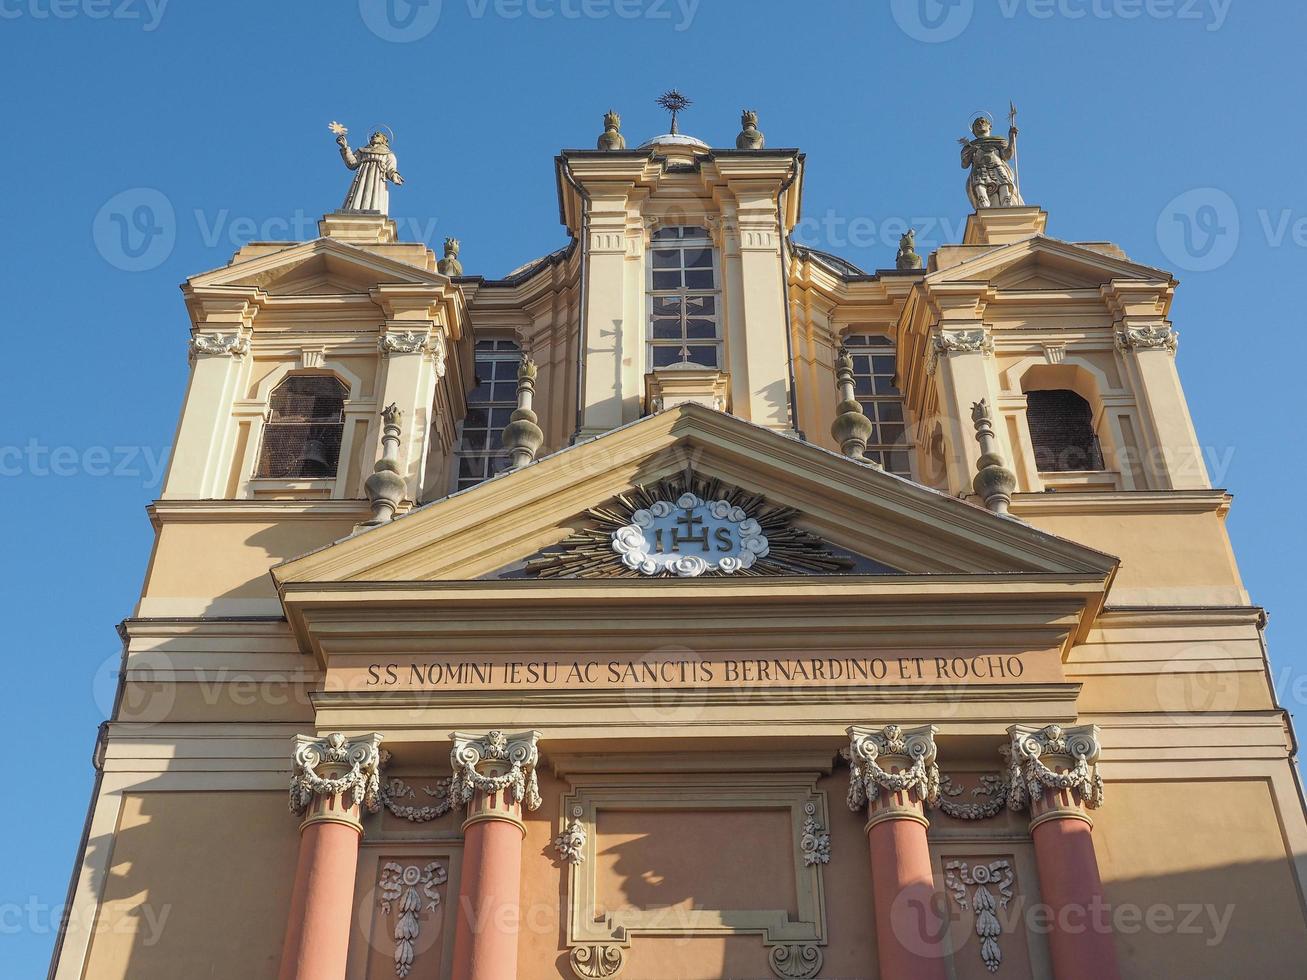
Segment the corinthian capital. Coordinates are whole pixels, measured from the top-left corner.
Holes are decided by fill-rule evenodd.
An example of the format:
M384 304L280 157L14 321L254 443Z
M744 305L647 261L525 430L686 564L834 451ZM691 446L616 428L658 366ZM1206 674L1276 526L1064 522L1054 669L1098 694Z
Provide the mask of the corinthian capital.
M472 802L478 792L486 795L503 794L508 804L534 811L541 805L535 769L539 760L537 744L540 733L535 730L509 735L497 730L481 736L452 732L451 767L454 771L450 796L465 803Z
M357 826L357 812L360 805L375 813L382 806L379 776L381 735L375 733L351 738L341 733L333 733L324 737L297 735L293 741L293 769L290 793L290 809L297 814L307 814L307 820L335 819Z
M249 340L237 332L226 333L218 332L195 333L190 340L190 359L194 360L198 355L227 356L239 358L247 354L250 348Z
M1097 765L1101 747L1098 726L1088 725L1064 729L1057 724L1040 728L1014 724L1009 728L1010 746L1008 777L1008 806L1015 811L1030 806L1033 823L1056 817L1084 817L1080 807L1097 808L1103 803L1104 787Z
M1178 347L1178 334L1169 324L1162 323L1142 326L1127 326L1116 335L1118 348L1126 352L1133 350L1167 350L1175 354Z
M929 725L905 730L895 724L881 728L853 726L847 729L851 744L845 753L851 767L848 805L855 813L867 805L872 821L879 817L910 816L925 821L920 812L924 805L934 805L939 798L940 776L936 762L935 727Z

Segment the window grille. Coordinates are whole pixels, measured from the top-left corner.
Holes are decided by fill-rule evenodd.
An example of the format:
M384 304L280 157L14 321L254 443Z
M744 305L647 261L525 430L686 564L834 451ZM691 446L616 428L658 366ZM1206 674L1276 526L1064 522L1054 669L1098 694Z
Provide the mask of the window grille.
M1037 467L1040 472L1096 471L1105 469L1099 441L1094 430L1091 406L1084 398L1071 390L1027 391L1027 416Z
M337 473L344 423L344 401L348 395L348 388L332 375L292 375L283 380L272 392L262 435L262 441L256 477L282 479L334 479Z

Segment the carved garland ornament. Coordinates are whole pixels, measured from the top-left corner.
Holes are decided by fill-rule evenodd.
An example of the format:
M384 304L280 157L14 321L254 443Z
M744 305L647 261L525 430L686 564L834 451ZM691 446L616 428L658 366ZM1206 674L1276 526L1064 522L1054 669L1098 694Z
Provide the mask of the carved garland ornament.
M538 751L532 739L510 738L500 731L491 731L487 736L472 739L456 738L451 755L451 764L454 770L450 788L450 795L460 803L470 802L477 791L489 794L504 792L511 802L524 804L527 810L535 811L541 805L535 768L538 761ZM509 764L509 771L499 776L487 776L477 772L476 766L485 761L496 761Z
M301 736L297 738L293 754L293 770L290 791L290 810L302 815L317 796L341 796L347 807L362 805L375 814L381 807L381 793L379 780L380 762L378 739L374 736L352 742L341 733L333 733L319 740ZM341 776L320 776L317 769L324 764L337 768L349 767Z
M1104 796L1104 784L1096 764L1100 749L1094 726L1084 726L1067 731L1055 724L1036 731L1013 730L1008 772L1008 806L1014 810L1021 809L1042 795L1045 790L1070 791L1076 801L1091 809L1101 806ZM1042 755L1063 755L1075 760L1072 768L1064 773L1054 772L1041 761Z
M559 835L555 838L554 845L562 860L569 864L578 865L584 862L584 850L587 840L587 834L585 826L581 820L584 811L580 805L573 805L571 812L572 818Z
M986 864L969 865L966 861L949 861L945 868L945 884L953 893L955 902L960 909L967 910L969 903L967 887L975 887L969 901L975 911L975 932L981 940L980 955L988 971L995 974L1002 963L1002 954L998 940L1003 930L996 914L995 899L990 887L998 890L997 907L1006 909L1011 899L1015 877L1009 861L999 860Z
M816 804L808 801L804 808L807 815L803 825L800 840L800 849L805 866L830 863L830 835L816 819Z
M848 794L848 807L855 812L877 799L882 790L889 792L913 791L928 805L934 806L940 797L940 772L935 760L934 738L923 732L905 733L899 725L887 725L880 732L852 734L850 747L842 752L850 764L850 782ZM898 772L889 772L879 766L877 760L880 755L906 756L912 760L908 768Z
M953 799L963 794L963 788L952 781L948 775L943 776L941 782L941 795L937 807L948 816L960 820L980 820L992 818L1007 808L1008 784L1002 775L986 774L979 777L977 786L972 789L971 794L977 802L957 802Z
M822 540L791 525L795 509L767 506L764 497L687 473L649 486L639 486L585 515L594 523L567 538L555 550L527 562L525 572L543 578L573 577L596 578L755 576L835 573L853 568L853 560L832 553Z
M384 785L382 791L382 802L386 809L397 817L416 823L430 822L450 812L456 804L450 792L452 776L438 781L434 787L425 786L421 789L427 796L436 800L435 804L419 806L397 802L406 799L416 799L416 791L401 779L393 778Z
M941 356L956 353L981 353L987 356L992 354L994 347L993 341L986 330L982 328L955 330L941 330L934 336L927 365L927 375L933 375L937 369L938 361Z
M397 899L399 916L394 929L395 946L394 959L396 976L403 978L409 976L415 957L414 944L420 934L423 903L418 887L426 897L425 909L433 913L441 901L436 888L447 880L447 872L439 862L431 862L421 869L415 865L405 866L391 861L384 865L380 878L378 903L383 913L389 915Z

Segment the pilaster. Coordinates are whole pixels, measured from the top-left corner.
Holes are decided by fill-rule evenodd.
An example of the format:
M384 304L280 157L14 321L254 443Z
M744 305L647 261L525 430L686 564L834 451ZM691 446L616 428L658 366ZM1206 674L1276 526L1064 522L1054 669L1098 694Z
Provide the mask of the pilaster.
M235 428L232 417L232 403L241 396L248 377L253 319L266 298L260 290L223 287L205 291L192 291L188 296L193 322L190 347L191 374L162 496L166 499L210 499L225 496L226 475L235 449Z
M1154 283L1115 281L1103 287L1103 294L1113 315L1116 344L1142 413L1153 449L1142 462L1151 483L1161 489L1185 490L1210 488L1210 479L1175 364L1179 336L1165 316L1171 289Z

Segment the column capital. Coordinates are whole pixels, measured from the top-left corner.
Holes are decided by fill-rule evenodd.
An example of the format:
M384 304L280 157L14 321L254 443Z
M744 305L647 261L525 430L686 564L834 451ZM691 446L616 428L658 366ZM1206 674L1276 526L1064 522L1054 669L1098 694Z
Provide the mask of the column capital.
M851 744L845 753L851 767L848 805L855 813L866 806L868 810L868 827L885 819L913 819L925 825L924 806L933 806L939 799L940 775L936 761L935 726L929 725L905 730L896 724L882 727L852 726L847 729Z
M1030 805L1032 828L1047 820L1071 818L1090 822L1083 809L1097 809L1103 802L1104 786L1097 764L1101 749L1100 730L1095 724L1065 728L1055 724L1044 727L1014 725L1010 728L1008 805L1015 810Z
M243 331L233 331L227 332L208 330L193 332L189 347L189 360L194 362L197 357L205 356L228 357L239 360L249 353L250 343L248 335Z
M533 730L512 734L494 730L484 735L453 732L450 737L454 742L450 758L453 771L450 793L452 799L470 805L464 827L479 820L503 819L521 826L520 815L522 807L534 812L541 804L536 773L539 756L537 744L541 733Z
M290 793L290 811L305 816L304 825L321 821L342 823L362 832L359 816L360 807L366 807L369 812L377 812L381 805L379 774L381 765L380 754L381 735L376 733L353 737L337 732L326 736L296 735L293 739L293 769Z
M1122 328L1116 335L1117 346L1123 352L1137 352L1153 350L1163 350L1175 354L1178 348L1179 335L1169 323L1164 321L1132 326L1128 321L1124 323Z

